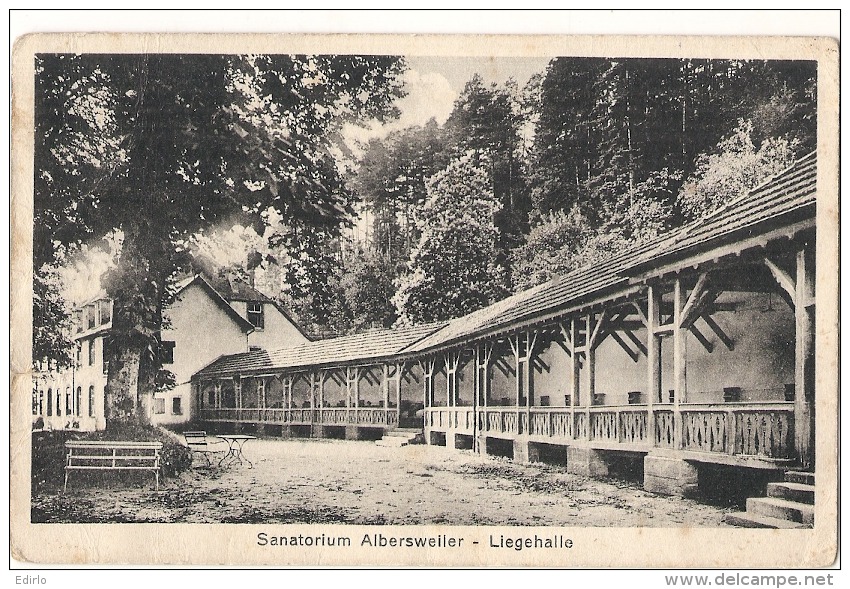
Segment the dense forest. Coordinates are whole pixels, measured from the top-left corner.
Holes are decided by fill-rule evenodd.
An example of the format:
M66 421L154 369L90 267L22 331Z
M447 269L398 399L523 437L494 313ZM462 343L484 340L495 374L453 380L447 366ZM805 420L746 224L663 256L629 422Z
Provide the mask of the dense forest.
M336 255L311 258L322 271L316 274L295 265L283 272L285 301L315 334L347 333L375 327L435 321L457 317L688 222L748 190L816 147L816 74L814 63L677 59L556 58L522 89L511 80L503 85L486 84L479 75L468 81L446 123L407 128L368 142L345 186L370 215L369 238L356 243L326 242L324 252Z
M34 358L70 362L69 305L64 297L66 269L99 252L110 260L100 283L115 302L108 385L113 392L111 415L130 417L160 381L159 334L175 280L191 271L240 275L287 306L307 331L318 337L455 318L690 221L746 191L816 147L816 63L679 59L555 58L522 88L515 81L492 85L476 74L467 82L446 122L400 129L351 151L342 142L343 126L397 118L405 61L399 57L319 56L156 56L50 55L37 58L34 237ZM370 224L365 238L352 239L351 227Z

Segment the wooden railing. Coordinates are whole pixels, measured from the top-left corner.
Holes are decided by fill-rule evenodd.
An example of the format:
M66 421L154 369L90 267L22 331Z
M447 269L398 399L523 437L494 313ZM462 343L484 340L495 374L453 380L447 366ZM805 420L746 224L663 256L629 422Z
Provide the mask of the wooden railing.
M738 403L695 405L682 405L682 449L687 450L779 459L789 459L794 457L794 425L793 402L779 403Z
M281 408L217 408L210 409L201 409L201 418L206 421L223 421L244 423L306 425L314 424L343 426L348 425L377 426L396 427L398 419L396 409L372 408L324 408L320 409L300 408L287 409Z
M793 459L793 402L768 403L681 404L678 418L671 404L653 407L652 420L646 405L575 407L533 407L528 410L523 407L480 407L476 409L478 431L486 435L507 436L526 435L560 444L572 441L603 445L616 444L628 449L670 448L696 452L778 459ZM426 408L425 427L440 430L455 429L469 432L475 417L471 408ZM677 418L681 422L677 432Z
M425 409L425 422L426 426L432 429L443 430L450 429L457 430L461 432L472 433L474 428L474 411L472 407L433 407Z
M776 459L790 459L794 457L794 418L792 402L761 403L681 404L678 415L670 404L655 406L651 416L646 405L575 407L533 407L528 410L523 407L430 407L424 411L424 424L427 429L450 430L471 434L475 431L498 436L526 435L555 443L567 443L571 441L602 445L617 444L626 449L668 448L694 452ZM361 408L284 409L280 408L202 409L201 414L203 420L274 424L396 427L398 418L395 409Z

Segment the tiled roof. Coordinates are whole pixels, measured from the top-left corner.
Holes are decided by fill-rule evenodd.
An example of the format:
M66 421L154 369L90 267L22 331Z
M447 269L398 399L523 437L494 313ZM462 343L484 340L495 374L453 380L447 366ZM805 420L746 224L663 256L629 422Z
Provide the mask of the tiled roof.
M396 329L377 330L346 336L311 342L288 348L270 351L260 350L221 357L197 373L197 377L211 376L225 374L258 372L306 366L337 365L358 361L391 357L401 352L415 342L441 328L445 323L439 323Z
M213 278L205 277L210 284L220 293L222 297L229 301L241 301L273 303L272 299L243 281L237 279L226 277L219 277Z
M760 226L767 222L796 215L814 218L816 179L816 153L811 153L749 192L733 200L702 218L686 226L629 249L604 261L579 268L567 274L507 298L495 304L452 321L447 327L425 338L406 351L421 352L490 331L508 327L513 323L578 304L584 299L608 289L626 285L636 269L676 255L683 257L692 249L709 247L744 232L749 236L758 232Z

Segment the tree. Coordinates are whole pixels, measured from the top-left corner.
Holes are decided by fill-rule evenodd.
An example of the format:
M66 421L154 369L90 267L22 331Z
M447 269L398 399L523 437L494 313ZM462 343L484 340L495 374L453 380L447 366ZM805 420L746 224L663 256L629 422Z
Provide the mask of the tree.
M514 80L509 79L503 87L496 84L486 85L480 75L476 74L465 85L445 125L452 153L457 157L472 152L475 165L487 167L494 196L501 206L494 220L495 225L499 230L499 241L497 245L497 263L502 264L506 263L508 250L518 244L528 229L528 214L531 209L524 168L525 148L521 133L526 120L526 113L519 90Z
M353 332L360 332L370 328L378 327L391 328L397 319L397 311L392 300L395 293L394 281L397 277L396 265L383 255L368 249L357 249L346 261L340 282L346 310L351 318L351 328Z
M568 211L582 199L586 191L586 184L594 174L599 142L597 123L593 119L593 111L596 101L597 80L606 61L601 58L556 58L550 62L540 85L534 143L531 154L530 179L532 199L536 218L555 211Z
M107 422L147 421L159 366L160 330L167 286L177 268L185 264L190 237L218 223L264 226L267 210L273 210L287 223L300 223L333 235L352 210L330 148L342 123L394 115L392 101L402 93L398 77L404 65L397 57L327 56L142 55L40 55L37 68L36 127L36 228L43 219L45 229L36 233L35 270L50 260L54 241L73 245L116 229L123 235L119 262L104 280L107 292L114 301L113 327L109 349Z
M449 319L467 314L501 299L508 294L505 269L495 263L496 248L500 234L493 220L502 205L493 195L487 161L468 154L448 164L447 168L431 177L427 183L428 200L418 212L419 226L421 237L408 262L408 272L401 280L394 299L401 324L415 324ZM484 165L475 165L476 158Z
M426 200L425 180L448 164L445 134L433 118L422 127L411 127L392 133L383 139L373 139L367 145L357 164L357 170L349 184L351 190L362 198L374 216L373 227L372 247L394 261L408 260L413 245L419 238L412 212Z
M742 121L732 135L721 141L714 153L702 155L698 160L696 173L683 185L678 197L678 203L682 216L687 220L696 219L745 194L763 181L789 167L796 158L796 145L785 139L766 139L757 148L753 141L753 125L748 121Z

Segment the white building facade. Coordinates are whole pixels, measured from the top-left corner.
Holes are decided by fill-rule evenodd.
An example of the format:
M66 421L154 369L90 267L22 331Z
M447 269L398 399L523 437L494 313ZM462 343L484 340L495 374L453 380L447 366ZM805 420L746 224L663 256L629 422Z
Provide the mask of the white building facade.
M164 312L167 328L160 333L164 351L163 368L174 374L176 385L172 390L155 393L151 421L158 424L177 424L189 422L197 410L192 405L190 378L193 374L222 355L301 344L309 340L290 317L271 299L244 283L209 280L199 274L181 281L174 299ZM34 429L66 429L86 431L100 430L106 427L105 400L108 365L105 353L112 322L112 302L104 295L85 304L76 312L75 361L68 369L39 363L33 378L32 421Z

